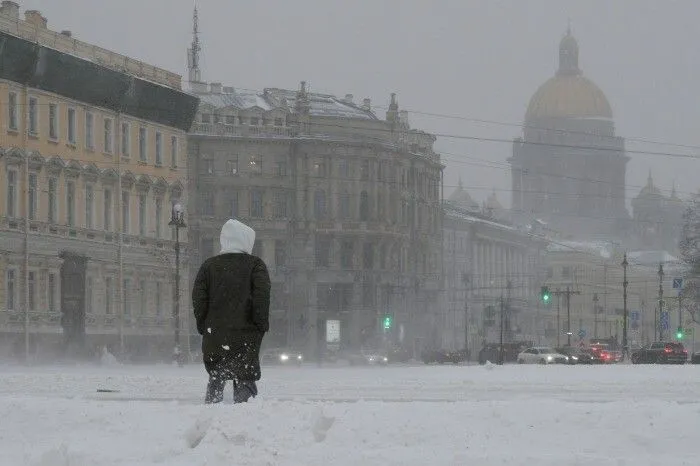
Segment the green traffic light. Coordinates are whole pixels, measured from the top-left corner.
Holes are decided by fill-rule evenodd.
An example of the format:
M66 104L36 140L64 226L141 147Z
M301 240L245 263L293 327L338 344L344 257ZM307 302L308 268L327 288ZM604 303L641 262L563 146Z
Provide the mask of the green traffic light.
M682 328L678 328L676 335L676 337L678 340L682 340L683 338L684 333Z
M545 294L543 297L543 301L547 302L548 300L549 302L550 296L546 294Z
M384 320L383 321L383 326L385 330L387 330L391 328L392 324L392 317L390 316L385 316Z

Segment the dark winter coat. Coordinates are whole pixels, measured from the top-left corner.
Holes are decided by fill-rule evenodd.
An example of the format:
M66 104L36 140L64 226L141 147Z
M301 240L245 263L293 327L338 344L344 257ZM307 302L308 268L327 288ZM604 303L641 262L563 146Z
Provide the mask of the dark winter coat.
M251 254L256 232L237 220L229 220L221 231L222 253L203 262L194 283L192 298L198 332L203 336L202 351L207 370L211 373L212 361L224 361L225 368L218 367L231 377L243 380L260 380L259 352L263 336L269 329L270 279L265 263L259 258Z

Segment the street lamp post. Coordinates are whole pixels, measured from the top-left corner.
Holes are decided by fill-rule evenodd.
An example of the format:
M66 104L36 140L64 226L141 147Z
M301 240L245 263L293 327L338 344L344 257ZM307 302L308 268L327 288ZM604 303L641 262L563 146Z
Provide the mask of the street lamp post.
M598 306L599 298L597 294L598 293L594 293L593 299L594 305L594 338L598 339Z
M627 269L628 265L627 256L625 252L622 264L623 270L623 335L622 339L623 349L623 361L628 361L629 352L628 345L628 334L627 330L628 322L627 295L628 280L627 279Z
M175 268L175 280L173 318L174 324L174 343L173 358L181 367L184 363L180 347L180 252L179 229L187 226L184 220L184 212L181 204L177 203L173 205L171 216L170 226L175 228Z

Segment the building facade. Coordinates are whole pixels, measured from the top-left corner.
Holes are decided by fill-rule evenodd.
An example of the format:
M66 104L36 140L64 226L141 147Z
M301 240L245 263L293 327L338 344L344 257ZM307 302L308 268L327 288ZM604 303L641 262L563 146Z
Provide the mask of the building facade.
M684 221L683 217L686 207L686 203L678 197L674 187L669 195L665 195L655 184L650 171L646 184L631 202L632 208L632 239L636 247L645 250L663 250L668 251L672 254L679 254L679 245L682 235Z
M504 341L537 341L538 335L542 334L547 320L545 314L538 311L537 289L542 282L543 262L547 242L492 216L489 210L478 210L468 194L460 186L444 204L444 249L446 302L441 321L444 330L442 346L454 350L467 348L472 356L476 355L484 342L497 343L500 339L500 317L503 309L504 329Z
M0 170L0 343L3 353L57 354L60 347L81 351L103 345L116 353L142 353L160 345L172 351L173 318L174 244L169 223L172 203L186 201L186 135L196 111L197 99L181 91L179 76L76 39L67 31L59 33L47 29L47 21L38 11L27 11L21 20L17 3L4 1L0 10Z
M440 210L442 167L439 156L433 149L434 136L410 128L393 95L385 120L377 117L368 98L358 105L349 94L343 98L309 92L304 82L297 91L267 89L262 92L247 92L213 83L194 82L193 89L202 102L189 138L191 269L194 273L203 260L219 251L219 229L228 218L237 218L253 227L257 233L255 252L267 262L272 280L271 334L266 341L270 345L296 346L315 356L324 349L374 347L396 342L414 352L438 337L440 330L432 321L441 292L441 219ZM386 331L380 323L388 315L392 324Z
M523 135L514 141L513 155L509 160L511 165L513 218L523 225L536 219L544 222L552 229L561 233L564 237L585 238L622 238L630 217L625 206L625 185L626 165L629 159L625 153L624 139L616 136L612 110L606 97L596 84L584 76L579 66L579 49L577 41L569 31L561 41L559 48L559 67L555 76L544 83L535 93L529 102L523 127Z

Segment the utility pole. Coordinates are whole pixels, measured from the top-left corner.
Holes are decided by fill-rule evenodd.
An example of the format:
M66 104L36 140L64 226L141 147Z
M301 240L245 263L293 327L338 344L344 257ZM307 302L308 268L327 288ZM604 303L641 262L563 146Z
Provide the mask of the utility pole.
M499 365L503 365L504 361L504 350L503 346L504 340L504 298L501 292L500 301L500 327L499 360Z
M555 292L555 296L556 294L558 298L557 324L558 328L557 341L557 347L561 346L560 345L560 338L561 330L559 322L560 320L560 305L559 307L560 300L559 296L563 295L566 296L567 314L567 346L571 347L571 338L572 334L571 329L570 300L571 295L577 295L581 294L580 291L572 291L568 285L565 291L560 291L558 288Z
M623 335L622 339L623 349L623 361L628 361L629 354L628 341L628 320L627 297L627 286L628 288L627 271L628 263L626 254L625 252L622 264L623 270Z
M593 309L594 315L594 338L598 339L598 305L599 299L597 293L594 293L593 299L594 305Z
M555 294L557 297L557 347L560 347L560 337L561 331L560 318L560 314L561 308L560 310L561 293L559 289L556 289Z
M664 337L663 331L663 327L660 322L663 318L663 305L664 301L663 292L663 280L664 276L663 263L660 263L658 272L659 280L659 297L658 295L659 303L658 307L659 313L659 319L656 323L659 329L659 341L663 341Z

